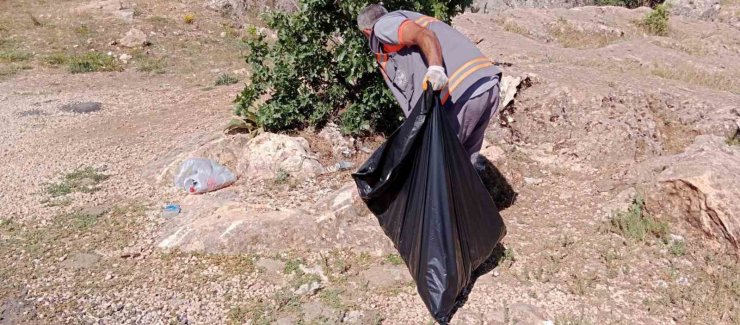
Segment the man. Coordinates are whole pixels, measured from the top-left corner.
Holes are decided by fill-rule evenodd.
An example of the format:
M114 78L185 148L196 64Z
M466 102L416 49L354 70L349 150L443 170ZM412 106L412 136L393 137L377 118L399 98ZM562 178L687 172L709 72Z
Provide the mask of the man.
M422 94L428 81L435 90L439 90L442 103L454 130L475 165L481 147L485 130L490 119L497 110L499 102L499 83L501 72L493 63L478 50L476 46L463 35L450 26L432 17L409 11L396 11L389 13L381 4L372 4L362 10L357 19L358 26L368 38L371 50L374 52L385 80L407 117Z

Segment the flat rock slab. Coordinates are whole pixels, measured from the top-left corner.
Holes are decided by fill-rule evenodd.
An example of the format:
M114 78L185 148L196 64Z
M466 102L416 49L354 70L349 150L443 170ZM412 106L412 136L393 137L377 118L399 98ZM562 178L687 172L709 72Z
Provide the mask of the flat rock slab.
M38 116L48 115L45 112L39 109L31 109L29 110L21 111L21 112L17 114L21 117Z
M378 256L395 252L391 241L386 237L374 216L367 211L352 185L348 185L331 194L323 201L316 204L313 212L286 209L277 211L268 211L253 209L242 201L229 198L220 198L215 195L189 195L181 202L182 212L177 217L169 219L159 240L158 247L165 249L176 248L185 251L196 251L226 253L252 253L268 255L290 250L352 249L356 251L367 252ZM278 269L280 265L268 265L273 263L265 262L265 269Z
M79 102L77 103L72 103L64 105L60 108L61 111L77 113L85 114L86 113L90 113L102 110L102 104L98 102Z
M361 272L361 277L366 280L371 288L384 288L396 286L405 283L413 281L413 280L408 270L403 266L375 266Z
M71 256L62 262L61 265L66 268L78 270L88 268L92 266L100 260L101 256L97 254L87 253L76 253Z
M285 267L285 262L278 260L267 258L262 258L255 263L256 267L264 269L268 273L272 274L277 273L282 273Z

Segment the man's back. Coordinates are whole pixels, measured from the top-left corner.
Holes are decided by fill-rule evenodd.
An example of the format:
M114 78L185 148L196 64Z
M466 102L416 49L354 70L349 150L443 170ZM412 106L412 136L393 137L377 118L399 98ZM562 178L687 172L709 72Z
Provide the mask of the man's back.
M448 101L455 102L466 99L466 91L480 80L498 75L500 71L469 39L447 24L434 18L410 11L400 10L383 15L375 24L369 45L375 54L386 77L387 83L399 101L406 114L421 95L422 80L428 65L424 57L416 46L408 46L408 40L404 38L402 24L414 23L433 32L439 40L441 47L444 66L449 77L448 86L442 90L442 100L444 104Z

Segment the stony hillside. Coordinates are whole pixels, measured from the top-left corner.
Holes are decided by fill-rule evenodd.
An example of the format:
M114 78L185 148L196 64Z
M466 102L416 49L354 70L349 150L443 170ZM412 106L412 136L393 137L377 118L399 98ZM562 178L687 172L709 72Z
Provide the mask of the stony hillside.
M354 139L342 136L334 126L292 134L226 135L222 131L231 114L231 102L249 76L240 58L247 27L260 24L252 15L236 17L213 1L84 1L44 2L16 0L0 2L0 169L0 259L0 324L32 323L307 324L427 324L432 323L401 260L355 192L349 174L384 140L380 137ZM506 105L491 124L483 153L495 166L485 177L506 222L509 234L453 319L453 324L694 324L740 324L740 267L737 258L740 236L740 38L737 1L723 1L709 17L675 9L664 37L648 34L641 23L649 8L587 7L552 9L519 8L492 13L466 13L455 18L454 24L504 69ZM230 187L203 195L187 195L172 187L172 176L185 157L214 158L237 173L239 180ZM161 212L167 202L181 204L180 214Z

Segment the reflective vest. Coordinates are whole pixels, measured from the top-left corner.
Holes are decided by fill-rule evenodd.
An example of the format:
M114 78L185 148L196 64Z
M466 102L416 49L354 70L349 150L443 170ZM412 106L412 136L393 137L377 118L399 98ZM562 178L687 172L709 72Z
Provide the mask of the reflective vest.
M484 56L476 46L465 36L450 26L432 17L409 11L399 11L394 12L403 16L425 28L435 33L441 46L445 70L449 79L447 86L442 90L440 95L443 104L468 99L463 97L467 89L480 79L499 75L501 72L488 57ZM370 48L375 54L376 59L386 82L396 96L407 115L423 92L422 87L423 79L427 69L427 64L418 46L393 45L383 44L373 33L370 38Z

